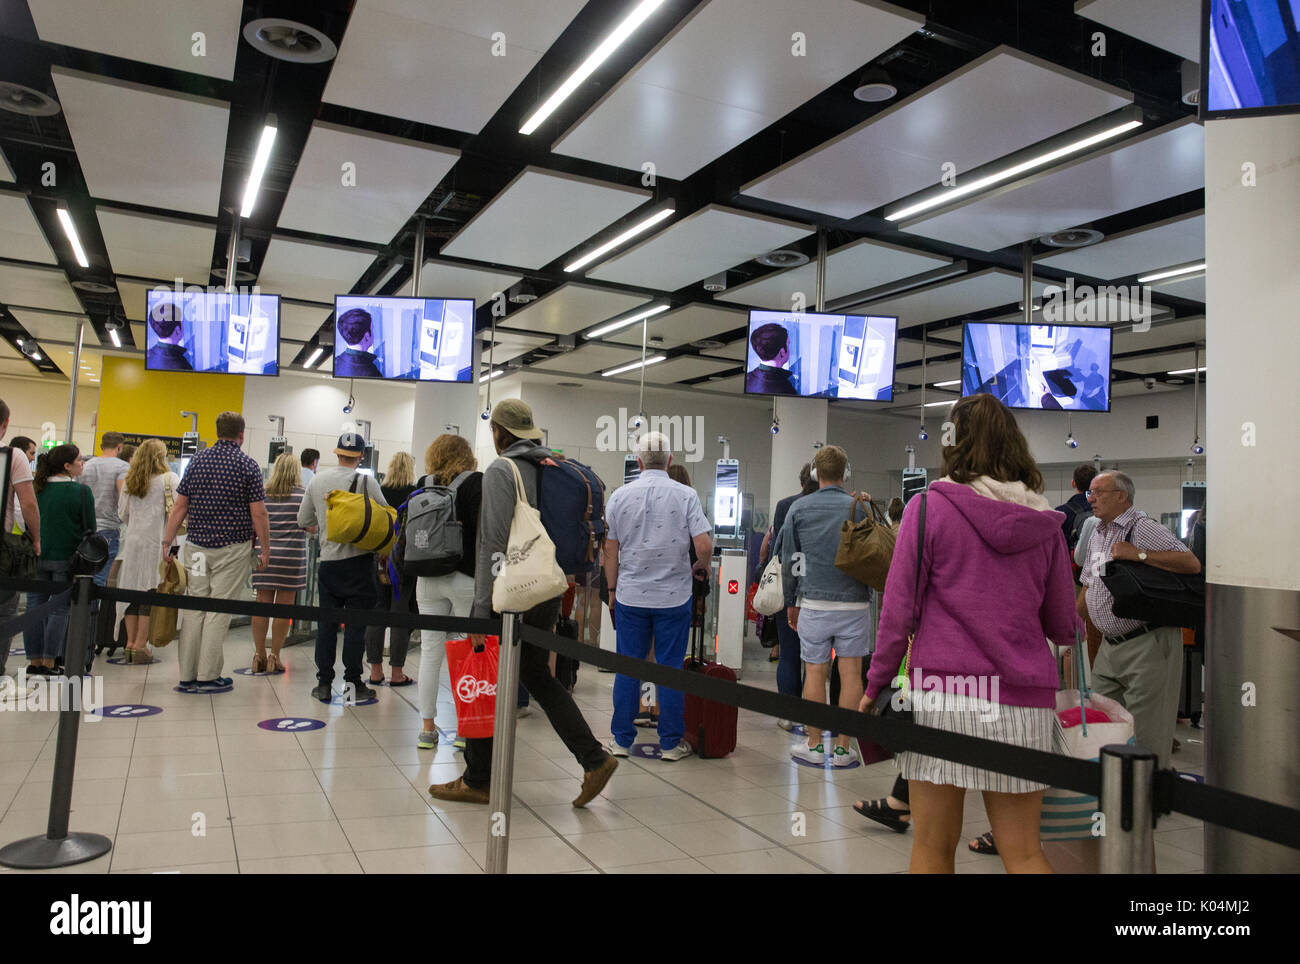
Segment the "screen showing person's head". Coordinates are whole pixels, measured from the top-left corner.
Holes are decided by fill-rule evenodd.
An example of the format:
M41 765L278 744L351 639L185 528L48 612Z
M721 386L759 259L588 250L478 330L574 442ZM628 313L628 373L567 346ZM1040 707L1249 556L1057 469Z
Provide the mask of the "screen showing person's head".
M360 308L353 308L343 313L339 318L337 324L338 334L349 347L365 350L373 343L372 318L369 312Z
M764 363L776 366L782 365L789 357L788 343L789 335L784 326L773 321L757 327L750 336L751 345L757 356Z
M178 298L164 296L154 303L149 313L149 326L160 341L178 343L181 336L184 311L182 302Z

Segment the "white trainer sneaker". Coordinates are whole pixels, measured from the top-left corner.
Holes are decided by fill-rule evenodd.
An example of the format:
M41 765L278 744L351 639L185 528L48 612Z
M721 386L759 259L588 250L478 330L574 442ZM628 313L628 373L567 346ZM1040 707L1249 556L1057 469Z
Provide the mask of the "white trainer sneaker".
M857 751L851 748L837 746L830 755L831 763L833 767L849 767L861 761Z
M625 758L629 757L629 749L620 745L614 740L610 739L605 746L612 756Z
M795 725L793 721L785 719L778 719L776 725L781 729L788 732L792 731Z
M660 759L667 761L678 761L692 755L694 751L686 741L682 738L677 745L671 749L661 751Z
M791 754L792 758L820 766L824 766L826 759L826 755L823 744L818 744L814 747L808 747L805 743L801 743L794 748Z

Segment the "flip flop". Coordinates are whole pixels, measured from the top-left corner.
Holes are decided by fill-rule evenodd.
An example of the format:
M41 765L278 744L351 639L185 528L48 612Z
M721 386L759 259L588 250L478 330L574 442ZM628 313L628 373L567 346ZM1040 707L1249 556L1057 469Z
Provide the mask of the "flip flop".
M401 681L397 682L391 681L387 684L391 687L402 687L412 685L418 682L413 678L407 677Z
M910 821L906 822L899 818L903 816L910 816L910 810L896 810L888 805L887 798L882 798L872 801L866 802L862 805L854 804L853 809L861 815L869 819L879 823L899 833L905 833L910 825Z
M968 844L968 849L975 853L985 855L998 855L998 851L995 845L992 831L987 831L976 838L976 842L972 844Z

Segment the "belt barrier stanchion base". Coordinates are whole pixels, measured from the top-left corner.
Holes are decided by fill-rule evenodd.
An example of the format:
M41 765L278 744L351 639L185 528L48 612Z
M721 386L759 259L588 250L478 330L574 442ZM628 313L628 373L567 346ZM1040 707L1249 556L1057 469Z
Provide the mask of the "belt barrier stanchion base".
M489 834L487 842L486 869L489 874L507 874L516 724L518 712L517 703L521 641L519 613L503 613L500 638L489 799Z
M92 576L76 576L73 586L65 652L65 665L74 671L63 685L76 686L78 698L69 700L68 707L60 712L47 834L15 841L0 849L0 864L17 869L45 869L68 866L92 860L109 852L113 844L108 837L100 834L68 831L81 707L80 691L83 687L86 650L91 621Z
M1102 787L1100 805L1105 820L1101 852L1101 874L1155 874L1153 829L1154 825L1154 785L1157 757L1150 751L1130 745L1106 745L1101 749Z

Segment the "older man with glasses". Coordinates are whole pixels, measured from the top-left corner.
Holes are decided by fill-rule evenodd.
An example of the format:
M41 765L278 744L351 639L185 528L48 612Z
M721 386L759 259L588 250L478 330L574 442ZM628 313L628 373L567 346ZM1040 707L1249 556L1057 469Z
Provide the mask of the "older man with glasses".
M1086 495L1098 522L1089 540L1086 560L1081 575L1083 586L1078 598L1079 615L1087 615L1104 636L1092 673L1093 690L1116 700L1133 714L1136 744L1158 754L1160 768L1167 767L1173 746L1182 663L1181 629L1177 627L1152 627L1135 620L1114 616L1113 598L1100 577L1105 564L1113 559L1135 561L1174 573L1195 574L1202 568L1196 556L1163 526L1139 513L1134 506L1135 485L1125 473L1111 470L1096 475Z

